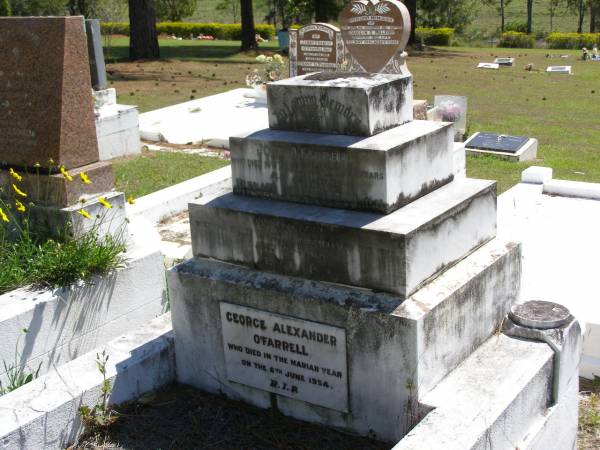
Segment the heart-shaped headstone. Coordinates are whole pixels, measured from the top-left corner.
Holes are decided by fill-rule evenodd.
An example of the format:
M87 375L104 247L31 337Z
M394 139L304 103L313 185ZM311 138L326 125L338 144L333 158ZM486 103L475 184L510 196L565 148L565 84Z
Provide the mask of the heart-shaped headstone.
M340 17L342 38L348 50L354 58L367 72L374 73L380 72L395 54L404 50L409 39L411 27L411 22L408 10L404 4L396 0L352 0L342 11Z

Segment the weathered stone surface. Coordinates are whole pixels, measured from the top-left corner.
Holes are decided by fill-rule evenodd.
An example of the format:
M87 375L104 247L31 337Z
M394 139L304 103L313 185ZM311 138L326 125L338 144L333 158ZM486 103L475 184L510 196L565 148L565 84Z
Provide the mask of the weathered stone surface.
M78 203L82 197L87 198L114 190L114 175L111 164L106 162L99 162L68 171L68 173L74 180L69 182L61 173L48 175L48 171L43 169L33 172L18 171L23 181L17 182L7 170L0 170L0 186L5 193L12 192L12 184L16 183L22 191L27 194L27 201L42 205L62 207L70 206ZM89 185L82 182L80 175L83 171L91 181Z
M90 64L91 80L92 86L94 90L102 90L107 89L108 85L101 33L100 23L100 19L87 19L85 22L87 38L88 50Z
M230 138L234 193L334 207L388 213L406 205L451 181L453 177L453 128L451 124L438 122L414 121L369 138L269 130L262 130Z
M411 75L353 74L335 72L307 75L283 80L268 84L267 89L270 128L278 130L327 133L360 136L370 136L413 120L413 88Z
M82 17L43 17L15 18L0 18L0 60L2 64L0 71L0 165L26 166L31 167L38 163L47 168L49 157L57 164L72 168L81 166L98 161L98 149L96 136L86 39Z
M194 256L209 257L228 262L246 265L262 270L313 279L353 285L396 293L407 297L426 281L450 266L493 237L496 229L496 201L495 182L466 179L451 183L388 215L384 215L238 196L228 194L212 198L204 198L190 205L190 217Z
M316 23L302 27L297 30L290 30L290 46L289 50L290 60L290 77L317 72L328 71L339 71L342 64L344 53L344 48L339 28L331 25L322 23Z
M417 402L493 333L518 296L520 277L520 250L518 246L493 240L450 269L412 297L404 301L398 296L261 272L256 270L199 258L179 265L168 273L176 351L178 381L249 402L264 408L276 406L282 413L304 420L347 429L362 434L372 434L383 440L396 442L407 433L418 418L410 415L425 408ZM302 401L301 393L310 377L321 379L323 373L290 364L290 372L305 376L303 381L290 380L289 386L298 386L298 393L277 394L231 381L228 374L224 347L229 343L224 338L221 307L223 303L240 305L247 308L343 329L346 333L347 373L342 371L342 381L348 383L349 409L347 413ZM314 360L310 354L301 356L287 352L268 349L273 359L265 359L261 354L266 347L257 345L252 338L244 347L262 352L251 357L268 367L266 377L275 355L308 363ZM254 329L257 336L266 335L259 329ZM325 397L329 390L321 388Z
M340 14L341 32L344 44L355 60L363 67L366 72L373 73L380 72L397 53L402 53L408 42L411 30L411 21L409 11L400 1L392 0L386 0L374 2L373 0L356 0L347 4Z

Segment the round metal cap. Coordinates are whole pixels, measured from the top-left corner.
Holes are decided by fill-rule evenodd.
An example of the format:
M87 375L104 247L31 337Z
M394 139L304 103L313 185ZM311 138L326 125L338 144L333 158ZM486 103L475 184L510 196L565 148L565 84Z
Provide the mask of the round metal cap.
M552 329L561 327L571 321L572 317L569 310L565 307L556 303L544 301L530 301L523 304L513 306L509 314L509 318L515 323L524 327L539 329Z

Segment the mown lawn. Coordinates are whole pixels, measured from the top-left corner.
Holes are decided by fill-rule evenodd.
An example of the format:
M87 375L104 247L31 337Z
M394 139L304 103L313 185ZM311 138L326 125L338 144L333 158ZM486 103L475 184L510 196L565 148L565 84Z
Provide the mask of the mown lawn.
M600 182L600 63L579 61L577 51L558 51L485 48L460 48L456 47L411 54L408 63L415 79L415 97L433 101L435 94L466 95L469 100L469 132L484 131L535 137L540 140L539 159L532 164L554 167L556 178ZM142 112L244 86L246 75L259 65L254 61L256 54L238 54L239 42L231 41L204 42L161 40L163 60L133 63L121 62L108 65L113 86L117 88L121 102L140 105ZM519 181L521 171L532 163L518 164L487 158L468 158L468 176L498 180L501 192ZM492 71L474 68L479 61L492 61L496 55L513 56L517 59L515 67ZM548 65L558 65L573 64L574 76L550 75L543 72ZM124 58L127 50L127 39L114 39L114 52ZM545 58L550 51L553 55L570 54L569 59ZM273 52L277 45L269 42L261 51ZM526 72L522 66L532 62L535 68L534 72Z
M141 155L114 161L113 165L115 172L117 190L123 192L128 196L136 198L179 183L217 169L229 164L227 160L190 154L163 152L152 152L144 151Z

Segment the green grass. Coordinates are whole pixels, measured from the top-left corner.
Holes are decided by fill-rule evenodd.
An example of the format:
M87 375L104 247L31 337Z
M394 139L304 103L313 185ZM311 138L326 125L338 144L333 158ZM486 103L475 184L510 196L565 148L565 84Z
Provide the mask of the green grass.
M80 237L60 242L49 240L38 242L26 230L11 239L6 235L4 226L0 225L0 294L8 292L17 288L31 285L36 288L49 288L66 287L78 281L88 279L95 275L103 275L123 266L125 260L123 254L125 247L120 238L109 236L99 239L94 231L86 233Z
M600 141L600 124L597 119L600 101L600 64L578 61L579 52L554 51L555 54L570 54L571 58L567 60L545 58L546 50L528 50L451 48L435 54L412 55L408 63L415 79L415 98L425 98L431 101L436 94L466 95L469 102L469 132L484 131L534 137L540 140L537 162L517 164L490 158L468 158L468 176L498 180L501 192L518 182L522 170L532 164L552 167L556 178L600 182L600 153L597 148ZM495 55L511 55L517 58L516 66L496 71L478 70L473 67L480 61L492 61ZM550 64L558 65L567 64L572 65L575 75L570 76L550 75L542 71ZM533 63L540 72L525 72L522 67L527 63Z
M228 161L212 157L206 157L190 154L163 152L145 152L140 156L114 162L116 182L116 189L136 198L176 184L228 165Z

